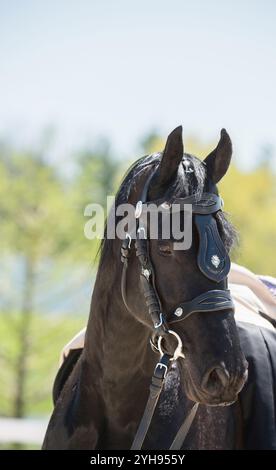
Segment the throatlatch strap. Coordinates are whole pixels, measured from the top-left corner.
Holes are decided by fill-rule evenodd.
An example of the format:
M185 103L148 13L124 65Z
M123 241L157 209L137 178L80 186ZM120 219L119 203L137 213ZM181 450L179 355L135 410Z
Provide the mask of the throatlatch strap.
M121 250L121 260L123 264L121 280L121 293L124 304L127 310L131 313L131 311L129 307L128 306L126 296L126 286L128 262L130 255L130 251L131 237L130 240L126 238L122 243Z
M122 271L121 282L121 293L124 304L127 310L131 313L132 313L127 303L126 294L126 286L127 272L128 262L127 258L124 262Z

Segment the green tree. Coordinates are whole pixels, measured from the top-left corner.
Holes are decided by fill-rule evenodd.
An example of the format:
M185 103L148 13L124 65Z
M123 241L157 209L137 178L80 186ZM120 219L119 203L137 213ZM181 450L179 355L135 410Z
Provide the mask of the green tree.
M225 210L229 213L231 218L239 233L239 245L235 251L234 259L247 267L257 273L267 274L276 276L276 264L273 255L276 249L276 177L267 166L262 166L256 169L246 173L239 170L236 165L232 165L227 175L222 181L220 187L225 203Z
M113 156L110 145L107 140L101 140L92 147L79 151L75 158L76 164L76 169L72 183L70 198L72 206L79 218L79 222L76 229L82 231L77 236L83 236L84 215L84 209L88 204L93 203L100 204L103 208L106 217L107 196L114 195L119 184L119 180L123 172L123 165L117 160ZM100 240L87 240L80 247L84 249L82 255L84 260L88 259L92 261L92 254L94 263ZM102 235L104 230L104 222L101 228Z
M38 275L41 265L69 250L71 242L75 219L75 215L70 206L65 188L54 169L34 152L28 153L7 150L0 155L0 200L2 257L5 255L13 258L14 264L20 274L16 277L18 284L14 285L14 296L18 295L20 278L22 283L19 306L14 314L5 312L5 317L11 327L10 331L11 343L16 339L17 349L13 358L14 388L11 411L12 416L21 417L25 415L26 407L26 388L28 372L30 365L31 348L32 340L31 336L33 319L35 314L34 303ZM7 354L3 356L7 358Z
M41 291L41 275L49 265L53 280L64 284L68 272L75 272L78 278L78 268L91 276L99 241L86 239L84 235L84 207L91 202L97 202L105 206L106 194L112 194L119 172L120 164L115 162L107 141L101 141L91 149L77 152L72 158L75 163L75 170L70 178L65 179L59 169L48 163L43 146L37 151L17 151L7 146L0 147L0 201L2 264L8 259L13 267L14 288L8 290L3 278L5 269L1 269L0 284L6 297L1 298L0 333L4 339L0 345L1 386L0 391L0 412L6 415L21 417L27 414L49 411L51 395L50 390L55 373L60 349L85 323L88 312L77 311L74 317L51 316L43 314L36 302L37 291ZM65 290L61 295L66 298L71 293ZM48 298L55 297L49 291Z

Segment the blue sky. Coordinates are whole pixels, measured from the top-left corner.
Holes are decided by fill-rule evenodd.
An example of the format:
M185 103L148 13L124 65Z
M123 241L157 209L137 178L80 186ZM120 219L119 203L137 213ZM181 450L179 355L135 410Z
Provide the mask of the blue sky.
M0 0L0 134L20 142L36 142L45 126L54 125L57 129L55 158L66 161L73 149L86 142L93 142L99 135L107 135L113 143L119 156L132 158L138 155L137 141L147 132L154 128L159 129L164 136L177 125L182 124L186 135L193 133L207 141L218 138L220 127L226 127L231 135L238 158L245 166L253 163L262 145L269 143L276 147L276 2L272 0L233 0L229 1L205 0L149 0L132 1L122 0L34 0Z

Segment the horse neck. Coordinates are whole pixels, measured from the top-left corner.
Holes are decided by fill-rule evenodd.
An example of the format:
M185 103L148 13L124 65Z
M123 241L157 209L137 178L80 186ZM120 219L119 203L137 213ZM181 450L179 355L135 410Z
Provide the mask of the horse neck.
M112 400L122 401L123 395L127 393L129 398L130 390L137 390L149 383L157 359L149 345L150 330L138 321L127 310L122 300L120 284L120 275L121 271L120 258L109 259L100 267L97 276L93 293L85 343L85 357L89 364L93 375L99 386L105 390L104 396L108 396L107 389L112 389Z

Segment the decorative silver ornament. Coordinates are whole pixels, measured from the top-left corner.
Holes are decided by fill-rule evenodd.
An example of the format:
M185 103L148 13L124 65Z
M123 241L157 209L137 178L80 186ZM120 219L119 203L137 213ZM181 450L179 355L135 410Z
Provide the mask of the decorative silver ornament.
M211 258L211 262L213 265L213 267L214 265L217 269L218 267L219 266L221 261L219 257L217 255L213 255Z
M161 206L162 208L167 210L171 208L171 204L167 202L165 202L161 204Z
M183 309L180 307L179 307L175 310L174 315L177 315L175 316L180 317L183 313Z
M139 200L136 205L135 212L135 218L137 219L141 216L143 207L143 205L142 201Z
M144 277L145 276L148 281L150 276L150 271L147 269L142 269L142 273Z

